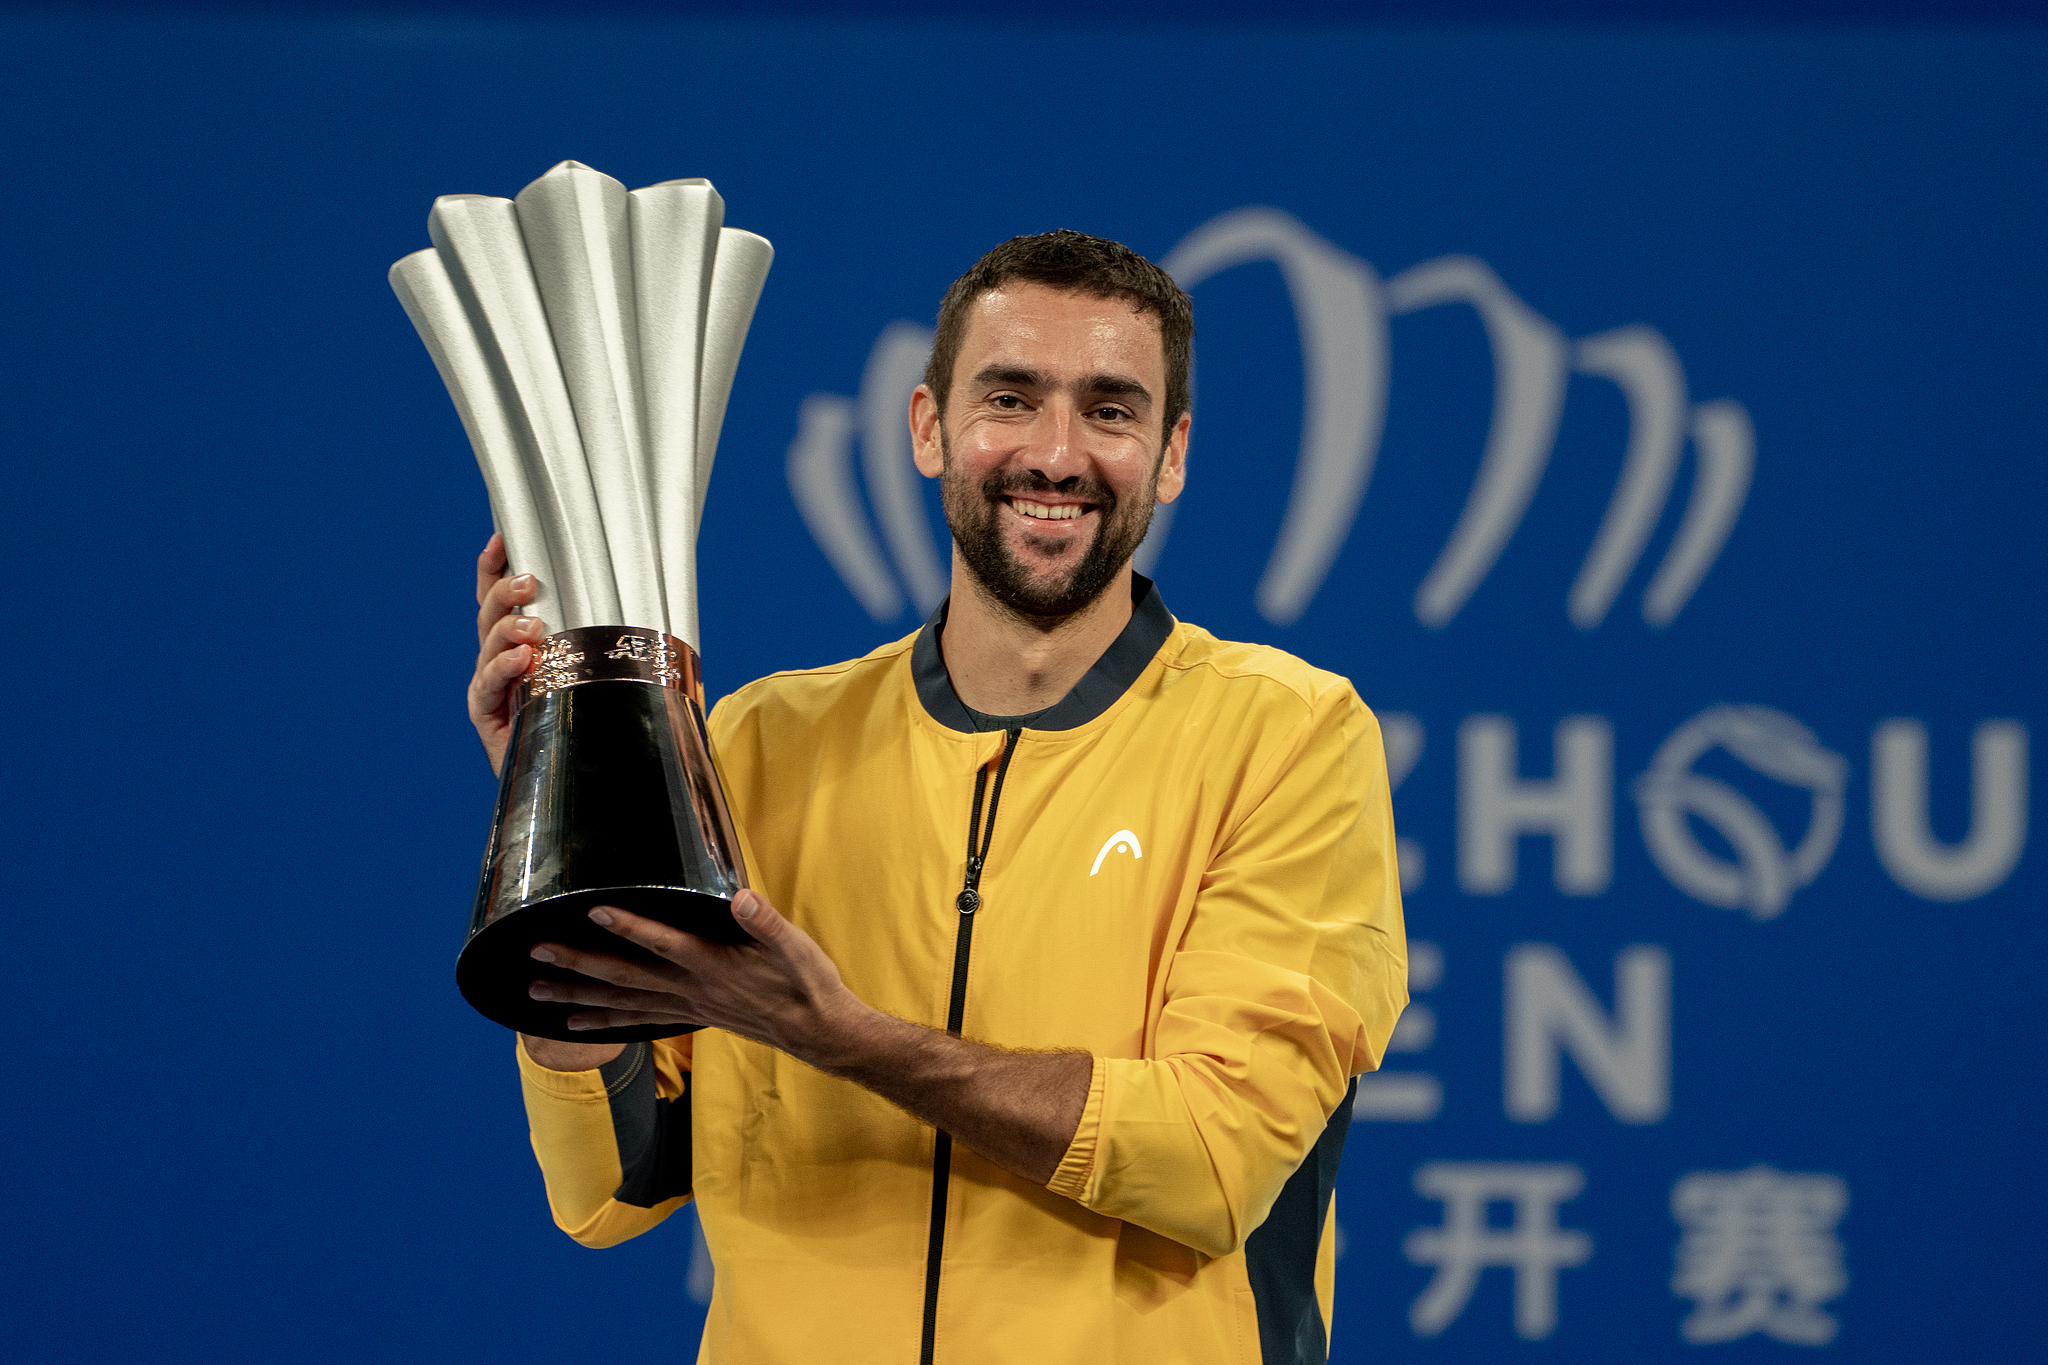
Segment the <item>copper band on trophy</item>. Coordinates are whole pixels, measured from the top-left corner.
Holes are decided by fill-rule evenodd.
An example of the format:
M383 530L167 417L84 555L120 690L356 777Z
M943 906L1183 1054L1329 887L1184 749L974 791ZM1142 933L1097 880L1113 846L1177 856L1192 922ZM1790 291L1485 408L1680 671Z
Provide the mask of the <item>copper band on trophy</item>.
M550 635L537 646L535 660L513 689L514 713L522 710L534 696L594 681L633 681L675 688L691 696L701 708L703 697L700 663L695 650L679 639L654 631L599 626Z
M428 217L433 247L398 261L390 280L438 367L476 452L513 574L532 573L540 587L527 609L551 631L513 694L514 717L491 834L456 980L465 997L488 1018L537 1036L584 1041L638 1040L675 1033L671 1027L568 1031L569 1006L529 998L533 978L574 974L532 961L528 950L543 940L629 957L636 951L587 920L589 909L607 903L716 940L742 940L729 903L748 878L704 723L698 649L695 545L716 444L738 359L773 252L764 238L723 226L724 203L706 180L676 180L634 191L578 162L562 162L511 200L475 195L442 196Z

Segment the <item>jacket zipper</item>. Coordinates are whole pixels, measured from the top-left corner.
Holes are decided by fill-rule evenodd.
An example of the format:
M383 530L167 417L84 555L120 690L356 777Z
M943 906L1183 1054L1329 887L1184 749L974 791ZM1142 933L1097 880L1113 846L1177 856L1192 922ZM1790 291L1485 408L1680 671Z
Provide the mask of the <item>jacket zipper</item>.
M989 800L985 827L982 818L983 796L988 787L988 766L978 768L970 822L964 887L955 898L958 922L947 1022L947 1034L958 1038L962 1031L975 914L981 905L979 882L993 836L996 814L1007 771L1022 732L1021 728L1008 731ZM949 1133L938 1131L934 1150L931 1216L927 1257L920 1365L933 1365L952 1141Z

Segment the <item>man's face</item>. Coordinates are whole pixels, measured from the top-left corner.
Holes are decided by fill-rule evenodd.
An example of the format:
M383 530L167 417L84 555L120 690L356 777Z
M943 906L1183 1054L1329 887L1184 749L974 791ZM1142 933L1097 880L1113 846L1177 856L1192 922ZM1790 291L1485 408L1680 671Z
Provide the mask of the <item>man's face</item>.
M972 305L942 421L932 395L921 386L910 410L917 463L926 476L939 477L946 516L961 558L980 586L998 601L1025 616L1060 619L1088 605L1116 580L1148 529L1154 505L1178 497L1184 478L1188 421L1184 416L1163 434L1165 360L1157 321L1123 302L1023 282L985 293Z

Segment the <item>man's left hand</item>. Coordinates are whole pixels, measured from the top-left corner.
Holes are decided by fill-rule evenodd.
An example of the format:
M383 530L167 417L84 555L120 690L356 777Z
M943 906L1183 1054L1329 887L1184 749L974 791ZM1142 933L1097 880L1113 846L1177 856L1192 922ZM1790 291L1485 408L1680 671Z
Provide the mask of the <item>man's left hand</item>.
M592 910L591 918L614 934L653 953L660 961L643 964L546 943L532 954L594 979L588 982L534 981L532 996L586 1006L568 1019L575 1030L646 1025L719 1028L771 1047L870 1090L935 1126L1007 1170L1043 1185L1054 1176L1082 1118L1096 1064L1086 1051L1012 1052L896 1018L865 1004L844 984L834 963L808 934L788 921L758 893L747 889L734 897L733 914L752 939L739 945L713 942L609 906Z
M589 1006L569 1017L573 1031L632 1026L717 1027L822 1065L821 1048L865 1008L844 985L834 963L808 934L788 921L756 891L742 889L732 900L733 917L752 938L741 944L719 943L610 906L591 910L591 919L612 933L656 955L658 963L635 962L549 943L537 945L531 955L594 979L589 982L535 981L528 989L533 998Z

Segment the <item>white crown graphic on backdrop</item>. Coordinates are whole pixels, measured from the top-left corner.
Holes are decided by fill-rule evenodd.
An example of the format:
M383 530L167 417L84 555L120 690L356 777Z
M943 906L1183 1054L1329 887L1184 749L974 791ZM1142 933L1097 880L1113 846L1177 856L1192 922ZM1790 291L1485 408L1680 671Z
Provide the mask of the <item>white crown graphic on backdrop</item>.
M1294 307L1302 345L1306 397L1300 451L1282 526L1257 588L1256 604L1266 619L1285 626L1300 618L1327 577L1356 520L1378 456L1388 396L1389 318L1439 305L1464 304L1478 312L1494 356L1495 394L1490 427L1473 487L1443 548L1417 588L1416 618L1433 629L1449 624L1482 583L1519 526L1550 460L1570 374L1575 371L1615 382L1627 403L1630 426L1621 472L1598 531L1566 598L1567 617L1582 631L1600 626L1635 569L1670 499L1688 439L1697 469L1679 525L1642 598L1644 621L1659 628L1674 620L1716 560L1746 501L1754 466L1754 434L1747 411L1730 398L1692 404L1680 359L1656 329L1634 324L1573 341L1509 290L1482 260L1456 254L1424 262L1383 281L1374 269L1276 208L1250 207L1222 214L1189 234L1161 264L1189 291L1220 271L1258 261L1278 265ZM904 412L928 356L932 333L910 322L885 327L869 355L858 400L813 393L803 404L787 470L794 499L818 543L857 599L878 620L895 619L908 601L928 613L946 592L946 574L909 452ZM1171 505L1161 508L1136 561L1141 572L1155 565L1171 523ZM879 535L864 513L852 456L855 444Z

